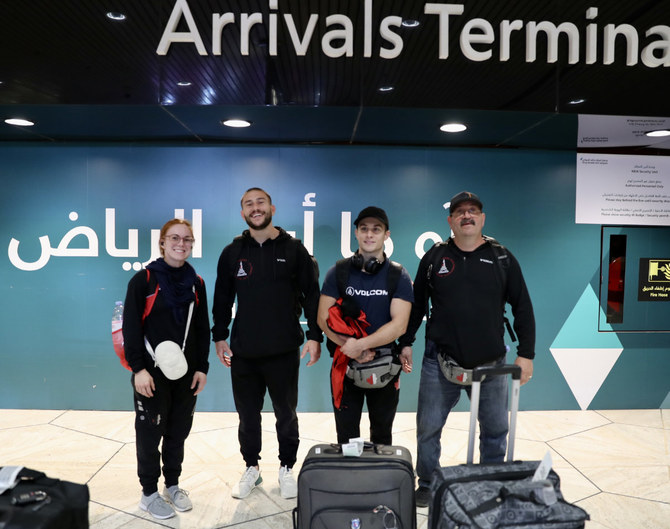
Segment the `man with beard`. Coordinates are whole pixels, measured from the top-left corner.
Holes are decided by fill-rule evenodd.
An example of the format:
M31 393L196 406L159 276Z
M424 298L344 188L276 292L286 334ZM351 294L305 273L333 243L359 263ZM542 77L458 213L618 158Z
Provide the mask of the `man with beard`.
M241 215L249 227L222 251L218 263L213 305L213 339L219 360L230 369L234 400L239 418L238 438L246 469L239 483L232 488L233 498L245 498L262 480L258 463L261 451L261 414L265 393L269 393L275 413L280 465L278 478L282 498L297 497L297 485L291 469L296 461L299 438L297 412L299 360L309 354L308 367L319 360L322 334L317 324L317 311L319 296L318 273L312 258L299 240L293 238L281 228L273 226L272 219L275 209L269 194L260 188L251 188L245 192L241 200ZM300 355L299 348L305 338L299 320L302 307L308 324L307 340ZM228 327L232 318L232 306L237 296L237 307L229 345L227 341L229 334Z
M521 385L532 378L535 341L535 323L531 300L518 262L510 252L495 240L481 235L485 220L482 202L475 194L464 191L452 197L448 221L454 236L430 249L420 261L414 284L414 301L407 332L399 341L403 350L409 350L424 316L428 317L426 328L426 343L422 367L417 412L417 464L418 488L416 492L416 504L420 507L428 506L430 499L430 482L433 471L439 464L441 448L441 434L449 413L459 400L462 388L470 396L472 368L484 365L503 365L506 358L504 306L509 302L514 316L514 327L519 341L515 363L522 368ZM480 439L480 463L504 461L508 428L508 393L506 376L489 376L482 381L479 411Z

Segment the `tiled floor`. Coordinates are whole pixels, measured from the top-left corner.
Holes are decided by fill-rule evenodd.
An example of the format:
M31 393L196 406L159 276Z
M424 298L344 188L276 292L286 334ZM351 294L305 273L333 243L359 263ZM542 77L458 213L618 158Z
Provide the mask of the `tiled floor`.
M193 430L187 442L181 486L190 492L194 510L159 523L138 508L140 491L135 472L135 451L132 412L25 410L0 410L0 465L21 465L44 471L50 476L88 484L91 493L90 518L92 529L127 529L169 527L184 529L213 529L233 526L237 529L291 529L294 500L281 500L277 483L278 466L274 419L271 414L264 414L264 459L260 462L264 483L245 500L233 500L229 492L244 470L237 443L237 416L232 413L197 413ZM592 515L586 529L607 529L670 528L670 410L637 410L633 411L576 411L520 412L515 459L540 459L549 450L561 479L564 496L587 510ZM444 432L442 465L462 464L466 451L468 413L460 412L451 414ZM328 413L304 413L300 415L301 443L298 460L302 461L308 448L317 442L330 442L335 438L333 417ZM396 417L393 443L408 447L415 459L415 414L403 412ZM418 509L418 528L424 529L427 521L427 509Z

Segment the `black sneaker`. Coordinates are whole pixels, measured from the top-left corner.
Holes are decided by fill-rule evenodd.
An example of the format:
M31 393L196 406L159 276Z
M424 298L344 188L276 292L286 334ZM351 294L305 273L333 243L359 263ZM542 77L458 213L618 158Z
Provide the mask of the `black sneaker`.
M428 507L431 499L431 493L429 488L424 486L419 486L415 492L415 496L416 506L421 508Z

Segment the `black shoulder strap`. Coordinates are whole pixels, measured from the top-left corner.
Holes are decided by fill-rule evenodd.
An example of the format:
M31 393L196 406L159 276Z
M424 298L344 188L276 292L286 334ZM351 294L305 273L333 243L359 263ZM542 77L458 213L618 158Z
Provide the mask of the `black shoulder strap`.
M389 260L389 268L387 280L387 288L389 299L392 300L395 293L397 289L402 272L402 265L394 261Z
M345 295L347 281L350 273L351 263L350 258L345 258L337 261L335 267L336 280L338 289L339 296L342 297Z
M492 237L484 235L484 239L491 247L494 252L497 274L501 284L504 297L502 303L502 307L504 323L512 341L516 343L517 339L505 312L508 272L510 264L509 255L505 247L498 241Z

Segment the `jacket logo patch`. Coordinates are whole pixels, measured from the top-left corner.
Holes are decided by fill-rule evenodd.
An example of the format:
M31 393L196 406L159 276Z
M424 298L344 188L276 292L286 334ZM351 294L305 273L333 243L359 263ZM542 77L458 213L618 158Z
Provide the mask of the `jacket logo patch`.
M238 262L238 267L236 275L237 279L243 280L248 278L252 273L253 268L251 264L248 260L244 259L240 259Z
M455 264L453 260L449 257L445 257L441 259L441 264L439 268L435 274L439 277L445 277L451 274L455 268Z

